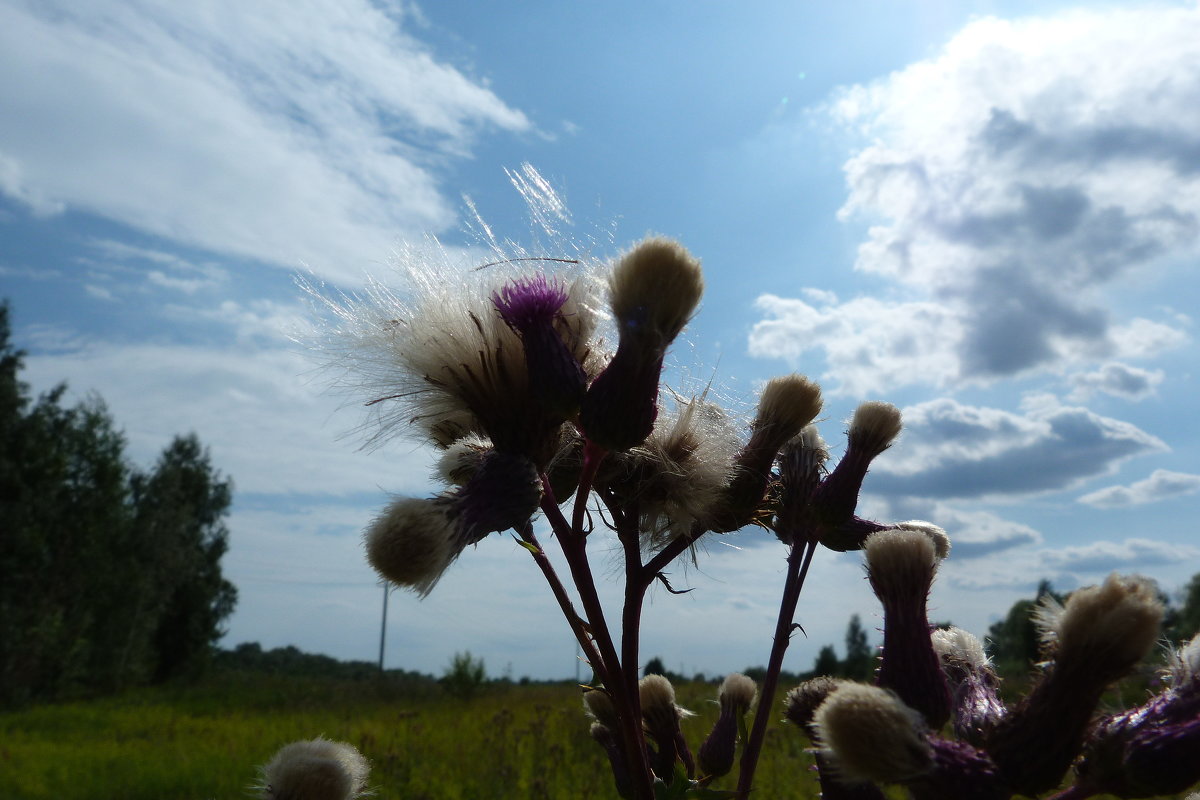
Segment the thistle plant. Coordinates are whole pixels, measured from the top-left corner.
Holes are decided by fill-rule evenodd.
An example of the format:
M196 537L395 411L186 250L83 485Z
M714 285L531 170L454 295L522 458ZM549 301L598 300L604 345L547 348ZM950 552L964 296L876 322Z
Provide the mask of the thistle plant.
M424 597L466 549L494 533L510 531L540 574L595 677L582 691L592 737L607 755L616 792L623 798L750 797L768 725L779 714L775 696L801 593L817 550L865 551L869 581L884 606L884 646L876 687L824 683L789 694L787 715L812 737L826 797L882 797L872 782L907 784L916 797L1003 797L1054 790L1078 753L1119 751L1130 765L1117 778L1083 761L1080 786L1112 787L1146 780L1136 770L1196 744L1194 654L1172 694L1145 714L1175 720L1164 729L1122 718L1089 732L1092 711L1104 686L1132 667L1152 643L1159 607L1138 582L1114 580L1045 621L1057 659L1025 701L1009 710L996 698L995 677L966 634L932 635L924 603L950 541L940 528L925 522L879 523L857 515L859 495L871 463L895 442L902 428L900 410L884 402L864 402L849 421L845 453L836 464L814 422L823 407L820 387L801 374L774 378L762 388L753 419L742 424L706 391L688 395L663 383L667 352L697 311L705 286L700 262L677 242L653 236L635 244L611 264L595 261L582 248L553 259L487 238L496 258L465 275L421 258L406 262L410 287L402 293L371 283L363 297L327 297L308 287L332 318L322 345L344 386L363 393L378 426L373 442L402 430L436 449L443 490L433 496L395 498L364 533L368 560L383 578ZM693 749L680 723L687 716L665 677L639 678L643 598L676 559L697 558L705 541L748 526L780 542L787 567L763 685L737 674L727 677L719 692L720 714L710 733ZM602 537L618 545L622 602L619 611L603 607L596 583L595 542ZM541 541L547 529L567 568L560 575ZM939 731L950 721L960 740L942 738Z

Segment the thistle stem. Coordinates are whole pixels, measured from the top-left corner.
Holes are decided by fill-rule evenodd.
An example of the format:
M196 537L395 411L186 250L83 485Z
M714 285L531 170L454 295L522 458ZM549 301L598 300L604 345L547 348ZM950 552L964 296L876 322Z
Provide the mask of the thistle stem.
M584 621L575 610L571 599L540 544L534 534L531 522L527 521L518 531L522 540L536 548L536 552L530 551L535 563L541 570L590 666L603 683L608 684L605 666L597 651L594 643L587 633Z
M766 727L772 713L774 698L785 653L790 641L795 611L802 588L817 545L817 538L811 534L803 540L804 546L803 554L797 548L797 543L792 544L787 560L787 569L782 600L771 654L752 728L741 759L737 795L738 800L748 800L766 732Z

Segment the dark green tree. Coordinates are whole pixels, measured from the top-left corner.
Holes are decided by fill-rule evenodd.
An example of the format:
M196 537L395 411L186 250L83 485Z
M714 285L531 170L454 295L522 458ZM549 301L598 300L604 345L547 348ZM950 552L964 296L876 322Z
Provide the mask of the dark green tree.
M89 398L71 408L64 405L65 386L59 386L34 400L20 377L24 354L11 345L8 306L0 303L0 532L0 705L83 692L102 692L154 678L167 678L202 663L234 603L233 587L221 578L219 562L228 542L222 521L230 502L230 485L217 476L194 436L175 440L150 476L139 475L125 461L125 442L100 398Z
M872 676L875 666L875 658L868 641L867 632L863 627L859 615L855 614L850 619L845 636L846 656L841 666L840 674L844 677L860 681L865 681Z
M812 674L814 677L819 676L836 676L840 674L841 668L841 663L838 658L835 650L832 645L823 645L819 651L814 663Z
M1054 591L1049 581L1043 579L1039 583L1035 599L1019 599L1011 608L1004 619L993 624L989 629L986 646L989 655L1002 673L1022 673L1039 660L1041 645L1038 632L1033 620L1033 613L1038 604L1048 597L1062 603L1064 596Z
M1173 620L1167 633L1174 642L1183 642L1200 633L1200 573L1196 573L1182 591L1182 604Z

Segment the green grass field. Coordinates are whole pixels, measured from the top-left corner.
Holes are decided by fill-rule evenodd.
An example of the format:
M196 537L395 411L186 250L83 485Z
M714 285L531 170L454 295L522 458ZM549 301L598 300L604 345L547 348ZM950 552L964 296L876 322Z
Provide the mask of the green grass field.
M604 754L588 735L578 688L560 685L492 686L470 701L375 681L320 680L227 673L194 687L145 689L99 700L41 706L0 715L0 798L7 800L155 800L252 797L258 767L285 743L318 735L355 744L372 763L372 785L379 800L441 800L509 798L616 798ZM764 798L812 798L817 794L805 737L781 722L772 726L760 769L757 796ZM679 702L698 714L683 724L693 750L698 747L716 717L715 688L700 683L677 686Z

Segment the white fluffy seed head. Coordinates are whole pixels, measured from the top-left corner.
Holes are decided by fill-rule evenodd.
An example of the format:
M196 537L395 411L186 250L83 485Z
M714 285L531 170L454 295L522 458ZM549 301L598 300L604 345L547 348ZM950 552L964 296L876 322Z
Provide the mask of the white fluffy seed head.
M1172 685L1177 688L1200 681L1200 634L1198 634L1171 654L1168 666Z
M369 763L352 745L319 738L313 740L295 742L282 747L262 769L263 800L352 800L364 792L369 771Z
M928 536L934 544L936 557L940 561L948 557L951 551L951 541L945 530L938 526L922 520L911 520L895 524L895 527L902 530L911 530L921 532Z
M902 427L901 413L897 407L889 403L878 401L869 401L858 405L850 423L848 435L852 446L861 447L873 457L887 449L900 434Z
M642 444L623 453L610 455L611 482L621 496L636 499L641 515L641 527L653 546L680 535L688 534L697 520L707 518L714 505L721 497L720 491L728 482L734 459L739 449L738 433L729 415L718 405L699 396L688 401L679 400L673 413L660 415L650 436Z
M931 637L933 648L943 662L961 665L973 672L989 668L990 662L980 640L968 631L954 626L947 629L938 629L932 632Z
M814 721L819 746L828 754L834 766L844 778L851 782L872 781L883 783L893 783L912 779L925 773L932 767L932 752L925 733L921 715L907 706L889 691L873 686L845 683L832 692L817 710Z
M611 698L606 692L598 690L584 691L583 700L586 712L598 722L613 731L619 730L620 726L614 705Z
M768 382L761 393L754 425L756 431L765 431L778 446L800 433L821 412L823 401L820 386L803 375L793 374L774 378Z
M450 444L438 457L435 467L435 477L448 484L455 486L464 486L476 472L492 448L490 440L477 434L468 434Z
M719 690L718 701L723 712L727 710L737 714L745 714L753 704L757 696L757 687L752 678L740 673L730 673L724 680Z
M1101 585L1082 588L1072 593L1059 611L1050 607L1040 615L1039 623L1044 638L1054 646L1059 664L1066 661L1087 664L1106 673L1119 673L1132 667L1148 653L1158 638L1160 624L1164 609L1158 599L1152 582L1140 576L1120 576L1113 573Z
M368 561L382 577L397 584L414 590L423 597L430 592L456 554L453 549L453 524L437 501L421 498L402 498L391 502L381 515L372 522L365 532L364 539Z
M924 586L923 591L928 591L933 579L938 561L935 542L924 532L917 530L886 529L869 535L863 545L869 577L872 585L882 598L884 594L907 595L916 587Z
M691 716L690 712L676 705L674 689L668 679L661 675L646 675L639 682L639 694L642 713L649 729L661 731L678 727L679 718Z
M649 337L652 342L664 348L676 337L692 316L703 293L704 283L700 263L678 242L664 237L650 237L640 242L619 259L610 276L610 301L613 314L622 324L622 333L629 332L639 337Z

